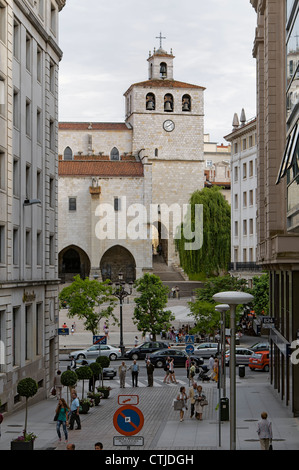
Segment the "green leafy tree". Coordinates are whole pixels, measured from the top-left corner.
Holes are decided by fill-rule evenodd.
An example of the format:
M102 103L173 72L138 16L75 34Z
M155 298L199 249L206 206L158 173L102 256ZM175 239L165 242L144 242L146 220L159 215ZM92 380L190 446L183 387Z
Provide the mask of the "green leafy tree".
M108 368L110 364L110 359L106 356L98 356L96 360L96 362L99 366L100 368L101 378L102 388L104 387L103 368Z
M27 432L27 428L28 410L28 400L36 394L38 390L38 386L37 382L33 379L29 377L23 379L18 383L17 388L17 393L21 396L26 398L25 419L24 432L24 436Z
M138 330L143 332L143 336L147 331L152 335L154 340L156 340L156 335L158 334L164 329L169 330L171 323L175 318L171 311L166 309L168 298L169 288L163 284L160 278L153 274L145 273L143 277L135 281L135 286L139 296L134 299L136 305L134 310L133 319L134 324L137 325Z
M249 291L254 297L253 304L252 302L252 307L256 315L269 315L269 274L265 273L260 276L253 276L253 287Z
M228 274L228 275L216 277L211 277L207 279L204 283L202 288L196 290L196 298L199 300L209 302L215 304L213 297L216 293L220 292L233 291L242 291L246 292L249 290L247 284L247 279L239 279Z
M69 393L72 388L77 384L78 378L78 377L75 371L69 370L65 370L61 375L61 384L65 386L67 386L67 401L69 401Z
M220 325L219 322L219 313L215 311L215 305L209 302L197 300L197 301L189 303L191 315L193 316L196 323L196 326L192 329L192 333L198 332L205 335L214 335L216 329L218 329Z
M78 275L74 277L74 282L70 285L62 289L59 295L60 305L64 307L66 304L68 307L68 317L72 318L76 316L80 319L84 320L84 326L87 331L91 331L93 335L97 335L99 328L100 320L104 318L108 320L112 316L115 325L117 319L113 313L114 308L116 304L116 300L112 293L112 287L109 282L110 281L101 282L87 278L83 280Z
M203 243L201 248L197 250L185 250L185 244L192 241L185 238L184 229L186 225L186 221L182 223L179 231L176 235L176 247L179 253L180 263L184 270L190 277L195 279L197 275L203 278L210 276L219 274L227 271L230 260L231 235L231 209L229 204L225 199L221 192L220 188L214 186L211 188L205 188L192 194L189 202L191 207L191 229L193 233L200 228L195 224L195 205L203 205Z

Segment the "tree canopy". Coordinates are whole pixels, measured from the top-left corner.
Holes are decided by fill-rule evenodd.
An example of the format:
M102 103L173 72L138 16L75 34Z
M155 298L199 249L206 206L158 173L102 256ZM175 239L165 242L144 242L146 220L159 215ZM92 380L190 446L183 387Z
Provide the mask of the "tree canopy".
M104 318L108 320L111 316L116 324L117 319L113 313L114 308L116 304L116 299L113 295L112 287L109 283L109 281L101 282L87 278L83 280L79 275L75 276L72 284L62 289L59 295L60 305L67 305L68 309L68 317L72 318L76 316L80 319L84 319L84 326L87 331L91 331L94 336L98 333L100 320Z
M222 272L227 272L228 265L230 261L231 235L231 209L229 204L223 196L219 187L215 186L211 188L205 188L192 194L189 202L191 207L191 232L195 232L201 228L196 226L195 209L195 205L202 205L203 209L203 241L201 249L185 250L185 244L191 241L185 238L184 231L187 221L183 222L180 228L180 232L176 237L176 246L178 250L180 259L180 263L186 273L190 276L197 274L202 274L206 276L216 275Z
M135 281L135 286L139 296L134 299L136 305L134 310L133 319L134 324L137 325L138 330L144 334L148 332L152 334L154 340L156 339L156 335L160 333L163 329L168 330L171 325L171 321L175 319L175 318L170 310L166 310L168 299L169 288L163 284L160 278L153 274L145 273L143 277Z

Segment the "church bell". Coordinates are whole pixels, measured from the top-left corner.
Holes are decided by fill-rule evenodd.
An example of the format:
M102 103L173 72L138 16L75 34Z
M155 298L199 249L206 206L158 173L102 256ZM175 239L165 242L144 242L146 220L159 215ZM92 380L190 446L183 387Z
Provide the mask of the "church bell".
M167 69L166 64L162 63L164 64L161 64L160 69L160 74L162 78L166 78L167 74Z
M182 110L185 111L190 111L190 107L188 102L186 100L183 104Z
M154 104L152 100L150 100L147 102L146 109L149 110L154 110Z
M164 107L164 111L172 112L170 111L172 111L172 107L170 102L168 101L167 100Z

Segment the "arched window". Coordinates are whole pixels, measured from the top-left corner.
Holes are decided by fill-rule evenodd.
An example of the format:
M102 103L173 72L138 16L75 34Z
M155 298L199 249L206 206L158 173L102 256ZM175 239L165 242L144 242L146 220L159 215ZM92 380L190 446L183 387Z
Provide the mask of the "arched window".
M116 161L120 160L120 157L118 149L115 146L111 151L110 156L110 160Z
M158 157L158 148L155 148L155 154L154 152L155 157Z
M163 63L160 63L160 77L164 79L165 78L167 78L167 64L165 62L161 62Z
M155 110L155 95L152 93L148 93L146 96L146 110Z
M64 151L64 160L72 160L73 158L73 153L70 147L68 146L67 146Z
M182 98L182 111L191 111L191 97L189 95L185 94Z
M173 112L174 106L173 100L173 96L170 94L166 94L164 97L164 111L169 112Z

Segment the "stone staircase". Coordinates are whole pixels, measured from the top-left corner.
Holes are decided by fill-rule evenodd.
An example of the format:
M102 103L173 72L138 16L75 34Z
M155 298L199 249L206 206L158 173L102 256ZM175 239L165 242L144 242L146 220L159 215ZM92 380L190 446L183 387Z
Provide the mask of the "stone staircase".
M201 288L203 284L197 281L191 281L187 280L185 276L179 271L179 269L173 266L168 266L165 262L162 256L156 255L153 258L153 274L159 276L164 285L168 286L171 291L172 287L179 286L179 293L181 298L186 297L191 297L194 293L195 289Z

